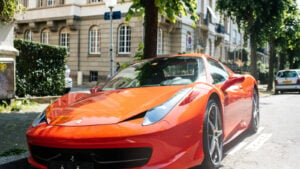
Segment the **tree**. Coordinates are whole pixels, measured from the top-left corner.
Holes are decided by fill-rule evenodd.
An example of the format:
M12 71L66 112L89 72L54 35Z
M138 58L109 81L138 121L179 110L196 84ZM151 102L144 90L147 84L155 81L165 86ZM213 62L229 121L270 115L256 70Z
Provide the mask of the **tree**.
M262 29L265 25L265 19L261 19L266 15L271 15L272 7L265 5L273 2L270 0L264 0L266 1L258 0L217 0L217 9L222 13L230 17L235 20L240 28L244 29L245 33L250 36L250 43L251 49L250 53L251 59L251 63L250 70L252 75L257 79L257 59L256 52L258 43L264 40L265 36L260 36L264 34L263 33Z
M20 5L18 5L18 0L0 0L0 21L5 22L9 22L13 20L14 18L15 13L21 10L22 10Z
M264 24L262 27L263 32L262 32L266 37L270 47L269 50L269 63L268 82L267 91L271 91L273 88L274 71L274 67L276 56L276 48L277 44L275 43L277 38L281 31L282 25L283 27L284 14L290 10L290 4L294 3L293 2L293 0L269 0L264 3L264 9L269 9L266 11L268 11L261 19Z
M295 1L291 0L289 6L288 5L284 14L284 17L280 31L276 40L277 48L277 50L279 54L279 69L283 69L287 67L286 64L290 68L300 68L300 17L299 10Z
M178 16L182 15L186 16L190 13L190 18L195 21L199 20L198 19L198 15L196 14L197 2L196 0L131 0L132 4L127 14L127 21L129 21L132 16L144 16L145 37L144 38L144 58L156 57L157 53L157 42L158 14L160 14L167 17L172 23L176 22Z

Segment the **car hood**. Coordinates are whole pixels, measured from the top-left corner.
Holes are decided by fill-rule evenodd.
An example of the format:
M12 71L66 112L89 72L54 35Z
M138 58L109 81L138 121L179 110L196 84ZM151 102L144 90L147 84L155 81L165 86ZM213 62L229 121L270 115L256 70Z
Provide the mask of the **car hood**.
M46 115L48 124L52 125L71 126L100 125L110 124L114 124L119 123L146 111L163 103L166 101L185 86L162 86L160 87L152 87L138 88L124 89L109 91L104 91L93 94L73 93L64 96L57 100L46 109Z

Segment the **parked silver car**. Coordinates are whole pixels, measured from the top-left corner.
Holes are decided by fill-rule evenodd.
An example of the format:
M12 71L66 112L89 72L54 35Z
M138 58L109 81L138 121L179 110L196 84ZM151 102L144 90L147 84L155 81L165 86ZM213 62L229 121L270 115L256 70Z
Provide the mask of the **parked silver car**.
M300 94L300 69L292 69L288 70L281 70L276 74L275 85L275 94L282 93L286 91L298 91Z
M72 82L71 71L69 67L67 66L69 65L65 65L65 93L69 93L71 89L73 84Z

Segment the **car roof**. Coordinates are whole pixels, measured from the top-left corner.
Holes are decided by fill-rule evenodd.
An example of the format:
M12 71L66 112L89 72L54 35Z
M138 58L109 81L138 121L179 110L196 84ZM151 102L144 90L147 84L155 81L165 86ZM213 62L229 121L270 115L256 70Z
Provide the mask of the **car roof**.
M279 70L278 72L293 71L300 71L300 69L287 69L283 70Z

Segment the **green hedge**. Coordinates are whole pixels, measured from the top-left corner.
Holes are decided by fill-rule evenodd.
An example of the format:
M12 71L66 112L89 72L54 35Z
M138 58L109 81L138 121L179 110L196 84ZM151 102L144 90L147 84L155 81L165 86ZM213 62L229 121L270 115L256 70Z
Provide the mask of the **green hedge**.
M20 39L16 39L14 42L14 46L19 50L20 54L16 58L16 95L20 97L27 95L36 96L61 95L64 91L65 81L65 59L67 55L67 51L65 47L54 46L31 42Z

